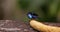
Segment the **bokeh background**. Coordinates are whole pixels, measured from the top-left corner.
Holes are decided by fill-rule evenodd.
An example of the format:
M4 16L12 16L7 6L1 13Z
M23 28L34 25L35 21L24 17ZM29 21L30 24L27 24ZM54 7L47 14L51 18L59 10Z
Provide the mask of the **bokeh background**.
M27 18L27 13L29 12L33 12L37 14L38 14L39 18L39 22L41 19L41 21L54 22L60 22L60 0L0 0L0 20L12 19L10 20L14 19L12 20L17 19L25 21L23 22L28 22L29 20L28 16Z

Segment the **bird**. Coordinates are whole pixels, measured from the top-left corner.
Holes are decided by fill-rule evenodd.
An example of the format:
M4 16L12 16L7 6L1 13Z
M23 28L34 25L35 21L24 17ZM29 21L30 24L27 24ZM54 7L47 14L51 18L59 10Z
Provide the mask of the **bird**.
M39 18L38 17L38 15L36 13L30 12L27 14L28 18L33 19Z

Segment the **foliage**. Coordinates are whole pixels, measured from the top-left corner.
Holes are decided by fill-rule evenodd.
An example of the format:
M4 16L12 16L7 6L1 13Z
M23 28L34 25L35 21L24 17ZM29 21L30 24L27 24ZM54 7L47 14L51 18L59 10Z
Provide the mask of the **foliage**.
M41 18L43 22L43 20L46 21L52 21L50 22L55 21L57 20L55 20L57 17L58 11L60 11L59 8L60 10L60 0L20 0L18 1L19 3L19 7L24 10L30 12L34 12L38 14L40 18L38 19L41 20Z

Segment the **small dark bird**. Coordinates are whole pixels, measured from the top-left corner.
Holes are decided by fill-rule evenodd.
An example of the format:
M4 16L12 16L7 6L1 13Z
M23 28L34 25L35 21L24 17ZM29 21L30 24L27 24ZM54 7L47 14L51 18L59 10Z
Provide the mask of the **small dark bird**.
M28 18L32 19L36 19L38 16L36 13L30 12L27 14Z

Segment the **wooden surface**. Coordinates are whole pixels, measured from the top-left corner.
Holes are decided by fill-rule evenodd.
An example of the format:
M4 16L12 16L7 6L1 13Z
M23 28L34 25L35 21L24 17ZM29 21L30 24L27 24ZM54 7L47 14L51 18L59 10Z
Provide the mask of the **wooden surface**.
M0 32L39 32L35 30L32 30L34 29L30 27L29 23L25 23L22 21L9 20L0 20ZM60 28L60 23L52 23L44 22L43 24L54 26L59 26Z
M0 32L38 32L34 30L33 30L30 26L22 21L18 21L10 20L0 20Z

